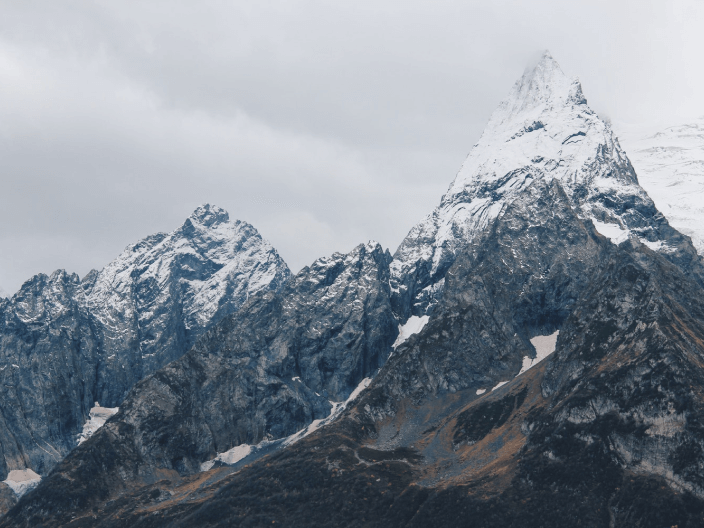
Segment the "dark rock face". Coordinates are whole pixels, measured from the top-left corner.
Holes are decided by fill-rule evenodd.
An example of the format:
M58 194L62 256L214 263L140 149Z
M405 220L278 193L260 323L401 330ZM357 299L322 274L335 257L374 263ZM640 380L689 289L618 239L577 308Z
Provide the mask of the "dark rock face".
M77 276L58 271L49 277L39 274L26 283L5 307L0 320L0 411L0 450L3 456L0 462L0 477L5 478L10 470L30 467L40 474L46 474L76 443L76 435L81 431L88 409L92 408L96 377L95 369L100 352L99 338L81 302L84 292Z
M559 350L549 363L542 385L543 393L557 403L549 412L540 414L525 424L531 431L531 449L552 449L558 436L583 445L598 446L611 464L641 475L663 477L675 490L685 490L704 499L704 430L701 425L704 418L704 295L696 283L683 277L679 269L640 246L634 248L619 259L612 260L595 283L589 294L570 317L559 339ZM561 458L562 447L557 444L554 455Z
M185 353L199 335L215 322L238 309L251 294L281 288L291 273L275 251L248 223L229 221L226 212L216 207L202 205L175 233L154 235L128 248L123 254L100 272L92 271L81 282L77 276L59 270L50 276L38 275L28 281L12 299L0 301L0 452L0 480L4 479L10 470L30 468L43 476L73 448L96 400L106 407L117 407L131 387L146 375Z
M139 382L121 406L120 411L90 439L70 453L41 485L53 498L59 495L79 509L131 486L152 482L169 473L187 475L198 472L203 462L239 444L285 437L330 414L331 401L344 401L361 380L372 375L384 363L397 334L397 323L391 312L388 278L390 256L377 244L365 244L346 255L338 254L318 260L291 279L279 293L269 292L252 297L239 312L228 317L203 335L192 351ZM69 481L80 482L92 471L91 486L67 487ZM57 503L53 507L70 515L71 509ZM41 503L46 495L41 490L35 494Z
M360 245L348 255L337 254L317 261L292 278L279 293L269 293L250 299L237 314L227 319L206 334L189 353L138 384L113 421L128 423L135 438L119 436L119 443L138 446L140 459L151 469L174 469L183 475L199 471L201 463L239 444L252 444L288 436L330 413L331 401L344 401L362 379L372 375L384 362L395 336L396 327L389 304L388 269L389 256L377 245ZM107 425L103 434L108 435L119 425Z
M12 506L17 503L17 499L16 495L12 489L4 483L0 483L0 515L2 515L8 511Z
M399 347L389 362L393 365L383 371L373 384L374 390L385 395L379 413L393 412L395 403L411 396L417 403L429 396L471 388L475 390L490 389L499 382L512 379L520 370L523 357L536 354L528 339L536 335L549 334L560 328L582 292L589 286L590 278L604 262L609 242L597 234L590 222L585 222L575 213L559 183L538 181L528 188L521 197L509 206L484 239L458 258L445 276L445 291L426 327Z

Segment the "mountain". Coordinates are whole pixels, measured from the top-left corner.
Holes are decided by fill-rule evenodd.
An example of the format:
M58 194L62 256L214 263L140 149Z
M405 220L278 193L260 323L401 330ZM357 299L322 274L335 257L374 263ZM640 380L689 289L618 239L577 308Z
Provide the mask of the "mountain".
M125 395L138 380L184 354L198 336L212 324L238 309L250 295L281 288L291 273L275 251L250 225L240 221L230 222L226 211L206 204L198 208L179 229L171 233L153 235L130 247L100 272L92 271L81 281L77 275L60 270L49 276L40 274L27 281L13 297L0 303L0 454L0 478L4 480L11 471L30 469L43 476L75 446L96 402L110 408L119 406Z
M568 524L587 526L702 526L704 518L704 270L691 240L672 228L641 187L633 167L609 127L587 105L578 82L568 80L547 53L533 69L527 71L495 113L438 208L413 229L392 258L376 244L361 245L348 254L318 260L275 291L250 296L242 308L209 328L185 355L136 383L112 419L78 447L0 520L0 527L21 526L409 526L556 527Z
M566 77L555 60L546 52L534 68L526 71L507 97L493 113L480 139L475 145L437 208L412 229L396 251L391 269L394 307L402 319L429 313L441 294L445 273L471 240L479 236L512 200L535 180L558 179L580 217L593 219L601 233L617 240L633 235L685 269L691 268L700 284L704 284L700 259L683 237L666 222L644 190L639 186L636 173L610 127L589 108L579 82Z
M619 136L638 174L640 183L653 199L657 207L666 217L671 225L684 234L691 237L694 245L700 255L704 254L704 117L686 124L670 127L655 133L649 133L646 127L622 124L618 127Z

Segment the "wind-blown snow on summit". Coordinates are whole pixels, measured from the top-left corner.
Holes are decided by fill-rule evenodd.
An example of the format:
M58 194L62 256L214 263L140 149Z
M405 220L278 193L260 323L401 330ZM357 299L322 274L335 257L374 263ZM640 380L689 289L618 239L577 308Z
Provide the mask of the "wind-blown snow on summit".
M658 212L645 191L639 186L635 171L608 124L603 121L588 106L579 81L569 79L546 51L536 66L526 72L492 115L480 139L475 145L437 208L411 230L396 252L392 266L392 284L395 308L403 320L411 315L423 315L431 309L443 287L443 278L459 250L468 245L496 219L510 202L537 179L557 179L582 217L596 220L601 233L612 238L625 239L632 234L655 249L679 259L692 260L691 250L680 247L683 238L671 228Z

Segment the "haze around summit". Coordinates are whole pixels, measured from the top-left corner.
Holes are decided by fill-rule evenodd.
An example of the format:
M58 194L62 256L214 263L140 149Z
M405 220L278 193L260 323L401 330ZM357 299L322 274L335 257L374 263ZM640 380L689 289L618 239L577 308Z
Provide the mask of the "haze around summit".
M0 285L9 295L34 274L62 268L83 275L93 268L102 268L131 243L157 231L174 231L200 203L214 203L255 226L295 271L320 257L374 238L393 252L411 227L434 208L496 107L522 72L548 48L568 76L579 76L590 106L602 116L622 123L676 125L704 115L701 23L704 18L704 1L666 2L495 2L479 5L460 2L358 2L344 6L311 1L259 2L254 6L177 2L13 2L0 6Z

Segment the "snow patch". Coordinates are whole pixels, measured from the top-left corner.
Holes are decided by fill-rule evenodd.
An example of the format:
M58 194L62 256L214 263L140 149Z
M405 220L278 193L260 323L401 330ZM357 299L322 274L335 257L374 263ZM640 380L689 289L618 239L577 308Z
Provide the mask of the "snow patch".
M496 390L504 385L505 385L510 382L508 381L501 381L495 386L491 389L492 391Z
M22 470L14 470L10 471L8 476L4 483L11 488L18 498L35 488L41 482L41 476L36 473L31 469L26 469Z
M272 441L265 440L262 442L254 446L247 444L242 444L232 448L225 452L218 454L215 458L202 463L200 467L200 471L207 471L211 469L217 461L221 462L227 465L233 465L248 456L253 452L269 445Z
M609 223L604 223L592 218L592 221L597 231L604 236L610 239L614 244L618 245L623 242L629 239L630 231L627 229L623 229L620 225Z
M485 393L486 393L486 389L477 389L476 393L477 395L481 395Z
M641 239L641 242L655 252L668 253L675 251L676 250L664 242L660 241L652 242L647 240Z
M411 316L404 325L399 325L399 334L396 340L392 346L394 350L400 345L407 340L410 336L420 332L422 330L429 320L428 314L423 316Z
M367 377L363 379L353 391L344 403L345 407L354 400L355 400L360 393L370 385L372 378Z
M522 374L539 363L555 351L556 343L559 332L559 330L550 335L536 336L530 340L531 343L536 350L536 357L532 358L528 356L524 356L521 370L516 377L520 376Z
M89 414L90 418L84 424L82 433L79 434L78 439L78 445L80 445L93 435L108 419L119 411L119 407L113 408L109 408L101 407L98 402L95 402L95 406L90 410Z

